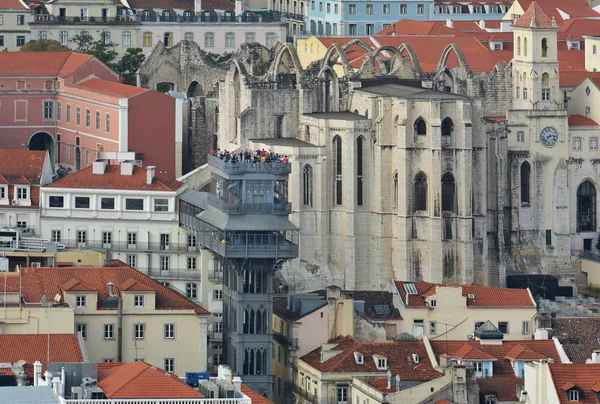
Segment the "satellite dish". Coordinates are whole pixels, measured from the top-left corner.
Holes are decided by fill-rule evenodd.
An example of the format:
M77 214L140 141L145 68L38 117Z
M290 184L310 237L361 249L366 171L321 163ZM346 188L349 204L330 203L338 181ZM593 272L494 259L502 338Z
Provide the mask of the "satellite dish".
M56 303L60 303L62 297L60 293L57 293L54 298L54 300Z

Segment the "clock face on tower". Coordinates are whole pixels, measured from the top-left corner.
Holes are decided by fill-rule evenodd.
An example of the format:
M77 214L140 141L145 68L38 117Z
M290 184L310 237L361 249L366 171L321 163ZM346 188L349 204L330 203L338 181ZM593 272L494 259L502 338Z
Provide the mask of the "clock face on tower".
M541 131L540 135L540 139L542 144L547 147L551 147L555 145L558 141L558 132L552 127L546 127Z

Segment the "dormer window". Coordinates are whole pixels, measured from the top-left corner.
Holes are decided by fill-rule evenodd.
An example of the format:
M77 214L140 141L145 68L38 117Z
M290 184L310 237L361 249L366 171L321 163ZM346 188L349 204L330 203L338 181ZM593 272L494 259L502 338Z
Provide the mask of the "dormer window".
M579 41L572 41L571 44L571 50L580 50L580 45Z
M354 352L354 354L355 360L357 364L364 364L364 356L363 354L358 352Z
M28 190L29 191L28 187L16 187L16 199L19 200L25 200L29 199L28 194L29 194Z
M79 295L77 296L76 297L76 308L85 308L87 304L87 300L85 295Z
M378 370L387 370L388 365L387 362L387 358L379 355L374 355L373 358L375 362L375 364Z
M142 308L145 306L144 295L134 295L134 307L137 308Z
M568 391L568 401L571 402L579 402L580 400L580 394L579 390L575 389L572 389Z

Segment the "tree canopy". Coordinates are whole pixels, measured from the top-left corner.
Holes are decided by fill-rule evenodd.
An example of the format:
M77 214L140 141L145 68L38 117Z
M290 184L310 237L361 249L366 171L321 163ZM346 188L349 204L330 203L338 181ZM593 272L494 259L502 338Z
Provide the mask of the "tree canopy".
M22 51L39 52L68 52L73 51L68 47L63 45L59 42L55 40L49 39L42 39L40 40L32 40L23 45L20 50Z

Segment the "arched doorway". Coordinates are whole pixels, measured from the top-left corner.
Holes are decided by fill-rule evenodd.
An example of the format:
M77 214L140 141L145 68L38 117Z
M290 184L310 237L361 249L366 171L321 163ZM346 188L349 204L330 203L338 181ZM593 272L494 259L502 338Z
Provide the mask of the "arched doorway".
M201 86L198 82L194 80L189 86L187 92L187 97L188 99L194 97L200 97L204 95L204 94L203 90Z
M28 148L29 150L44 151L48 151L51 161L54 161L54 140L51 135L45 132L38 132L31 137L29 141Z

